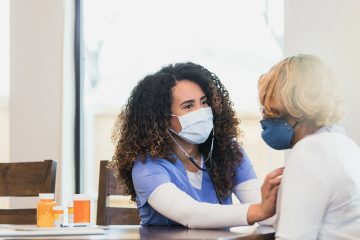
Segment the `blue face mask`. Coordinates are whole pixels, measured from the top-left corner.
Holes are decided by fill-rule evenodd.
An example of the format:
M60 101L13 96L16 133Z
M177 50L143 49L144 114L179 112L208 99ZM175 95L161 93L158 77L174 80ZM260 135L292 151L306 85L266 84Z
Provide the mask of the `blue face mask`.
M291 148L291 143L294 133L294 129L298 123L298 122L293 126L292 126L283 118L267 118L269 119L264 119L260 121L263 130L261 135L263 139L267 144L268 145L274 149L278 150L282 150Z

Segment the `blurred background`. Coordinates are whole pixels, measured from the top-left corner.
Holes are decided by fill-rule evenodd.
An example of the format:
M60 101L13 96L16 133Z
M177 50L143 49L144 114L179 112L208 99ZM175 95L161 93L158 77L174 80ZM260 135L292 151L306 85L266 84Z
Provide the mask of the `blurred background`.
M283 165L284 151L275 151L266 146L261 138L260 115L257 94L257 83L259 76L284 57L300 53L315 54L328 63L343 86L348 102L348 111L342 123L352 138L360 145L360 133L356 124L360 121L358 108L360 84L359 74L360 36L360 0L306 0L302 1L260 0L228 0L224 1L212 0L180 1L158 0L120 0L0 0L0 162L35 161L51 158L58 160L56 196L58 202L66 204L74 192L89 193L96 202L100 160L111 160L113 148L110 138L111 131L116 117L136 83L144 77L171 63L191 61L202 65L217 74L228 90L241 123L240 127L244 133L240 140L251 159L260 180L272 169ZM20 204L0 197L0 205L15 205Z
M277 165L282 163L282 154L267 150L260 137L260 116L257 95L257 78L283 57L283 1L244 1L230 0L225 2L201 0L186 0L178 2L164 0L144 1L110 1L88 0L83 2L83 37L85 64L84 71L84 161L85 171L84 191L89 192L96 192L97 182L98 162L102 159L112 159L113 147L109 137L116 117L137 82L147 75L157 71L163 66L171 63L191 61L202 65L218 75L229 92L235 108L242 122L240 127L244 132L243 137L239 139L254 162L257 172L260 177Z

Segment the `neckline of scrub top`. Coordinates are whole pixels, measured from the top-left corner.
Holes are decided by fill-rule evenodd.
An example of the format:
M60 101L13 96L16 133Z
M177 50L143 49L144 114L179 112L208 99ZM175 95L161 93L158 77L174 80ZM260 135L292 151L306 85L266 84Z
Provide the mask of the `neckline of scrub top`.
M199 169L195 172L193 172L186 170L188 178L192 186L197 189L201 190L202 182L203 171ZM203 167L203 156L201 153L200 167Z
M201 189L198 189L192 186L187 176L186 168L185 167L181 160L177 157L177 155L173 153L173 155L176 159L176 161L174 164L182 173L187 179L189 184L194 192L197 196L195 199L197 199L200 201L204 201L204 198L208 200L204 202L213 203L219 203L218 199L217 198L214 186L207 171L203 171ZM231 200L227 201L227 202L231 203Z

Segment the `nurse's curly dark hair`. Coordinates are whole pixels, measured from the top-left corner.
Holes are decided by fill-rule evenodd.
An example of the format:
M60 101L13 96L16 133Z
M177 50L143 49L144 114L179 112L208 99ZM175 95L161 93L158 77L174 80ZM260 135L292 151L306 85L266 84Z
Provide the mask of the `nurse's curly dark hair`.
M172 90L177 81L188 80L195 82L202 88L208 100L208 104L212 109L214 117L214 143L212 161L206 162L206 167L210 168L209 172L220 197L225 198L231 194L237 167L240 163L243 157L238 140L240 134L239 121L233 109L233 104L230 100L229 94L216 75L199 65L189 62L166 66L154 74L146 76L143 80L139 81L137 85L132 91L127 103L119 114L113 130L112 140L116 146L114 155L110 164L118 178L125 187L126 194L131 195L131 199L135 200L135 192L132 179L132 168L136 158L144 161L147 156L166 159L171 162L177 160L172 157L170 147L173 141L169 134L172 99ZM199 145L200 152L205 155L209 153L212 137L212 133L205 142Z

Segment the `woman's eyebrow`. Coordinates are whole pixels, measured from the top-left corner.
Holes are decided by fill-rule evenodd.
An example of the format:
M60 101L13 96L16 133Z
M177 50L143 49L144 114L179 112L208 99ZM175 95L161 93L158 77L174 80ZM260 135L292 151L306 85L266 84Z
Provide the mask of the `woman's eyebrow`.
M189 100L187 100L181 103L180 106L191 103L194 103L196 101L193 99Z
M191 103L194 103L196 101L193 99L189 99L191 100L187 100L181 103L180 106ZM208 98L206 96L202 96L200 99L200 101L205 100Z

